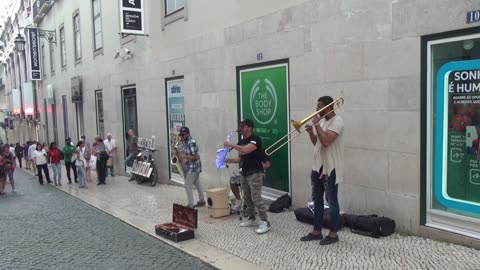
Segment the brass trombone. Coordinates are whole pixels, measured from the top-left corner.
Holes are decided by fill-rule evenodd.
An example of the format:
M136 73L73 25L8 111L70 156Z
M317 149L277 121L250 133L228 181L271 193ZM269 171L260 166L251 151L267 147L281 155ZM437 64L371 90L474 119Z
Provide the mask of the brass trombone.
M301 127L304 125L316 115L320 114L323 111L332 106L332 110L323 116L321 117L323 118L332 112L333 112L343 106L344 102L344 99L340 97L335 100L326 106L317 111L304 119L300 121L291 120L292 124L295 129L285 135L278 140L267 148L265 149L265 153L270 156L271 155L280 149L291 141L305 131L309 127L307 127L302 130ZM296 132L298 133L292 136L292 132ZM284 142L278 146L277 145L283 141ZM285 141L285 137L287 140Z

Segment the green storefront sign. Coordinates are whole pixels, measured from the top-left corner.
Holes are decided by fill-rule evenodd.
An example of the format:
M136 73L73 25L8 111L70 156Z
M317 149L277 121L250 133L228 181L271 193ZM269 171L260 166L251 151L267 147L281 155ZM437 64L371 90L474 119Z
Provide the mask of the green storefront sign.
M241 69L239 71L239 75L240 119L250 118L254 123L256 134L261 137L264 149L271 145L280 138L289 132L288 76L288 63L281 63L283 64L267 65L258 67ZM290 177L289 146L287 145L270 156L271 167L267 172L267 177L264 182L264 186L277 190L288 192L290 191Z

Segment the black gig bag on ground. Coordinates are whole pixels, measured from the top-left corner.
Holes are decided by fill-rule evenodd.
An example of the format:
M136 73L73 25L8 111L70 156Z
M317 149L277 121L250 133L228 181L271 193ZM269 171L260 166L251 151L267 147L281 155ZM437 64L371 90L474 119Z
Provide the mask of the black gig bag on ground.
M395 221L389 218L385 217L379 217L376 215L361 216L357 216L356 215L352 223L352 215L348 215L348 217L344 217L351 222L350 226L351 232L362 235L367 236L374 238L384 237L389 236L394 233L395 229Z
M314 215L312 211L308 208L307 207L303 208L299 208L294 210L294 212L295 216L298 221L310 224L313 224L314 220Z
M314 221L314 213L307 207L303 208L299 208L293 211L298 221L306 223L311 224L313 225ZM331 209L328 208L324 209L323 222L322 227L331 229L331 225L330 210ZM342 228L344 224L344 218L340 214L339 219L339 226L338 230Z
M271 204L268 210L269 212L276 213L284 212L284 209L289 209L292 203L292 201L291 197L287 194L285 194L273 202Z

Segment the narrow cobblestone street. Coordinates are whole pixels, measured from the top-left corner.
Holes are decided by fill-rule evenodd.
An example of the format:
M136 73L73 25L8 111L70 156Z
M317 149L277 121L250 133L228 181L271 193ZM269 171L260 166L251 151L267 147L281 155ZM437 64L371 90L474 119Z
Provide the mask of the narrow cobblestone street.
M199 260L193 258L154 238L130 226L47 184L40 186L37 179L21 170L15 172L17 188L17 194L12 193L8 182L5 195L0 196L0 269L177 269L210 269Z

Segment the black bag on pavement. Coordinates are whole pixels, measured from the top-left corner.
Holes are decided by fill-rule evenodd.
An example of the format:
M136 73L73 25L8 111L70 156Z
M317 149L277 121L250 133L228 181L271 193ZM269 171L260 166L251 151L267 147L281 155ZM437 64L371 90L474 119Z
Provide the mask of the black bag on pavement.
M278 213L283 212L285 208L286 209L289 209L292 203L292 201L291 197L287 194L285 194L273 202L271 204L268 210L269 212Z
M367 216L355 216L354 221L350 225L351 232L361 235L368 236L374 238L384 237L389 236L394 233L395 229L395 221L389 218L385 217L379 217L376 215L369 215ZM349 215L348 219L351 221L353 215Z
M299 208L294 210L294 212L295 216L298 221L310 224L313 224L314 222L314 216L313 212L308 208L307 207L303 208Z
M305 207L306 208L299 208L293 211L298 221L307 223L313 225L314 221L314 214L309 208ZM324 208L323 222L322 227L331 229L330 209L326 208L325 210ZM344 222L344 218L340 214L339 221L339 229L343 228Z

